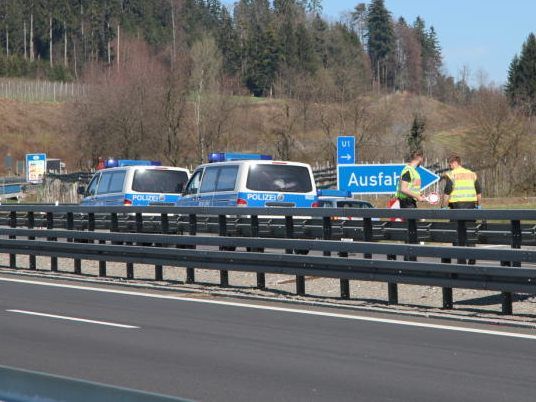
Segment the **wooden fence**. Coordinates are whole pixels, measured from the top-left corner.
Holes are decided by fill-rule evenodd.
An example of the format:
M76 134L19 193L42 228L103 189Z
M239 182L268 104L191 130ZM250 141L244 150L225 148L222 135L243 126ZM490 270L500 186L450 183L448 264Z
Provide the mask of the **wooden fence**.
M61 102L78 99L87 95L88 89L87 85L79 83L36 80L12 79L0 78L0 98L22 101L33 102Z

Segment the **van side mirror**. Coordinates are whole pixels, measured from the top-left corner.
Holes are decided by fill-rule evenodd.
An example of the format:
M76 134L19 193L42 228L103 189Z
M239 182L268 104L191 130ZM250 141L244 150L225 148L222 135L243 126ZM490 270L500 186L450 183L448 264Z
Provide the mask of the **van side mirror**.
M81 195L85 195L86 191L86 187L84 186L78 186L77 191L78 194Z
M181 183L177 184L176 192L182 194L183 194L185 185L183 184L185 183Z

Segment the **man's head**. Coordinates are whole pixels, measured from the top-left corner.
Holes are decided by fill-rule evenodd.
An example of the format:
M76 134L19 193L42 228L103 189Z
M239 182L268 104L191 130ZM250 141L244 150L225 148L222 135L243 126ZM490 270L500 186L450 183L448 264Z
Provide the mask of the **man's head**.
M420 150L415 151L411 152L410 157L410 163L416 166L417 166L421 165L424 161L424 155L422 151Z
M452 169L461 166L461 158L456 154L451 154L447 159L448 164L451 170Z

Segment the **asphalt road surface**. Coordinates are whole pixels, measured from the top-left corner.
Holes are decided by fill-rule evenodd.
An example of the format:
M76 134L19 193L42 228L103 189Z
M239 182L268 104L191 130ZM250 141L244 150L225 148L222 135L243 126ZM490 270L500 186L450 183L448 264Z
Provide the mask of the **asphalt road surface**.
M367 315L346 310L318 309L218 298L200 295L129 291L122 287L20 279L8 275L0 277L0 364L178 396L195 400L218 401L345 401L534 401L536 397L536 331L444 321L403 318L399 321L395 316Z

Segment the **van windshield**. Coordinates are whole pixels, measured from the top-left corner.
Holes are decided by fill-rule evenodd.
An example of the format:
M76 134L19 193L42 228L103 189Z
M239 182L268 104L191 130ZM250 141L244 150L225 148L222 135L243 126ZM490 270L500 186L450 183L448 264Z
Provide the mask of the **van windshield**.
M181 193L184 186L188 179L187 173L183 171L152 169L141 169L135 171L132 186L132 191L151 193L171 193L176 194Z
M250 167L247 180L246 186L249 190L258 191L290 192L305 193L312 191L312 184L309 169L303 166L266 164L258 164Z

